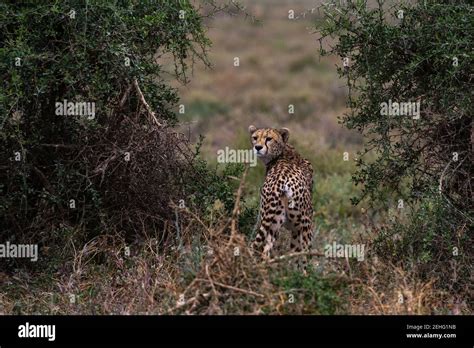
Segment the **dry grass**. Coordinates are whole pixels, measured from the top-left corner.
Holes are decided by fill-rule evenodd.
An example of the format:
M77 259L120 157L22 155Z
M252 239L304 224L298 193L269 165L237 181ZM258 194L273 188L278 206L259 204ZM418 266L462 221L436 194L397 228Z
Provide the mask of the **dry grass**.
M442 314L470 314L470 309L466 301L459 301L453 302L453 295L434 286L438 279L434 277L426 281L421 280L419 274L409 267L401 267L375 259L362 264L358 271L358 277L353 279L353 294L349 311L354 314L376 314L381 315L394 314L419 315Z
M376 314L431 314L443 310L455 314L466 313L470 310L465 303L444 304L450 296L434 287L435 278L422 282L416 273L376 258L370 258L363 262L350 261L346 259L328 259L316 249L312 251L314 271L308 278L294 272L291 260L302 255L286 255L264 262L254 255L245 236L238 231L237 223L241 209L240 199L244 188L244 177L237 192L233 214L226 216L216 211L213 219L205 220L189 209L181 210L184 223L180 241L165 252L159 251L157 239L146 237L139 244L129 245L119 236L100 236L83 245L76 245L72 242L64 248L71 256L70 260L48 280L44 274L19 273L11 277L2 273L4 281L0 287L0 312L6 314L16 313L29 314L218 314L280 314L325 313L324 306L338 306L333 313Z

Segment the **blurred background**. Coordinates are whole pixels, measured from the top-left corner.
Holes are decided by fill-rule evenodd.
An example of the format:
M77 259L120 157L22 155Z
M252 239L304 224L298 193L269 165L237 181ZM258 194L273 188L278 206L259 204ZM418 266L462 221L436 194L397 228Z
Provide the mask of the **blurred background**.
M213 44L209 52L210 68L197 61L189 85L179 86L181 104L185 106L185 113L179 115L184 133L190 134L195 143L203 134L202 154L211 165L217 163L217 151L226 147L237 149L250 149L250 142L247 127L252 124L258 127L286 127L290 129L290 143L313 164L315 172L315 186L314 199L316 226L322 239L315 242L318 248L322 248L325 242L344 239L351 240L354 230L362 229L360 210L362 206L353 207L349 199L358 192L351 180L356 152L362 148L362 136L342 127L337 120L346 112L347 88L337 74L336 65L342 65L337 57L320 57L319 52L319 38L315 31L315 25L320 19L320 2L307 0L289 1L242 1L249 16L221 14L208 22L208 36ZM260 162L256 167L250 168L245 194L247 205L255 209L258 204L258 193L264 179L264 166ZM234 66L234 58L239 58L239 66ZM344 152L348 152L348 160L344 161ZM294 113L289 112L289 105L293 105ZM325 40L324 45L330 45L331 41ZM294 14L294 19L288 18Z

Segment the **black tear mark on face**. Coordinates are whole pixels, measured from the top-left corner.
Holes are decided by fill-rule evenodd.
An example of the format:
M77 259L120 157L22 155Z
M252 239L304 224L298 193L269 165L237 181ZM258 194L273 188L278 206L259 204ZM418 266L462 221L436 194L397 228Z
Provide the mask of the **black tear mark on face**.
M267 147L268 149L268 142L271 142L269 141L274 140L270 137L266 137L265 140L265 144Z

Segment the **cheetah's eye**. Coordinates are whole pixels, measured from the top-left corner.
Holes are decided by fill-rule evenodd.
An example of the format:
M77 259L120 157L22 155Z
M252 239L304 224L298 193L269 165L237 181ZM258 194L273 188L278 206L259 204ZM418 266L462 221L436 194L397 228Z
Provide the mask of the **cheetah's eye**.
M253 140L257 140L257 136L253 136L253 138L252 136Z
M273 139L271 137L267 137L266 140L266 141L270 141Z

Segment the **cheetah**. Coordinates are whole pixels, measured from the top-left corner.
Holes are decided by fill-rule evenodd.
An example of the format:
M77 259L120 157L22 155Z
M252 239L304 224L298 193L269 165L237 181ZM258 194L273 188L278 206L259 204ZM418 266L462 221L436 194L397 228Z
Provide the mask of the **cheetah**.
M253 150L266 167L266 173L264 183L261 189L260 208L256 229L256 236L252 244L253 249L262 253L263 258L269 258L280 229L283 226L291 231L291 252L298 252L310 250L313 234L313 211L312 202L313 180L313 171L311 163L299 155L293 146L288 144L289 132L287 128L278 129L268 128L257 128L251 124L248 129L250 133ZM303 266L303 272L306 273L306 261L299 262L299 267Z

